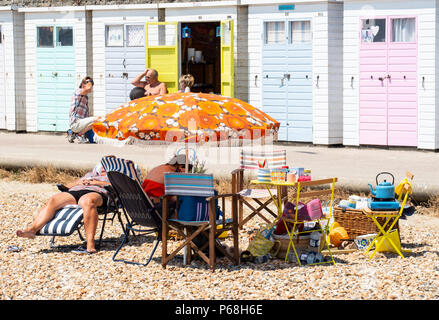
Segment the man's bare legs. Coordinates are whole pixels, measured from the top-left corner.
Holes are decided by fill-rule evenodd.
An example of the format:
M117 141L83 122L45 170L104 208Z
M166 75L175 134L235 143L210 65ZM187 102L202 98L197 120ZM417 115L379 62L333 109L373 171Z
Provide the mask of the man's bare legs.
M64 192L53 195L51 198L50 198L43 208L39 211L32 224L32 225L24 230L17 230L16 232L17 236L22 237L33 239L38 231L48 223L54 216L56 211L62 208L67 205L72 204L76 204L76 200L71 194Z
M98 215L97 208L103 204L103 200L100 194L95 192L91 192L84 195L79 199L78 204L83 208L84 214L83 218L86 237L87 247L87 252L96 252L94 240L98 222Z

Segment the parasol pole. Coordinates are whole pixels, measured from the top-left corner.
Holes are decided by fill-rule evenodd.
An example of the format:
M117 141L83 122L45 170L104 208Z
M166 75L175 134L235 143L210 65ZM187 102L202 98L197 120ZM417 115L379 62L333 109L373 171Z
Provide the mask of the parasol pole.
M189 158L188 155L189 151L188 146L188 142L186 142L185 145L185 158L186 156L185 163L185 171L187 174L188 170L188 162Z

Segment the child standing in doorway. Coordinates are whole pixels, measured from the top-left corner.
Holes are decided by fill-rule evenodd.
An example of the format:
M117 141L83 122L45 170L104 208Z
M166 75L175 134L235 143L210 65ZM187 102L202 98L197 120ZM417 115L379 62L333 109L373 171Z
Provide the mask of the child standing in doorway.
M178 91L179 93L184 92L182 93L191 92L191 87L193 86L194 82L194 77L190 74L185 74L180 77L179 82L180 90Z

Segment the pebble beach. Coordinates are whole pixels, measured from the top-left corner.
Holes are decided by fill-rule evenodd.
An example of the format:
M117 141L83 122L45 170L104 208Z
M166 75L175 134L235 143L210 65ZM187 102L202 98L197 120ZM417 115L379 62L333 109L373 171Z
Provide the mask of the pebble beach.
M417 214L400 221L400 229L403 248L413 250L403 259L392 253L378 253L371 261L359 250L352 253L334 255L336 266L331 264L299 267L297 263L274 259L262 264L244 263L238 266L232 265L225 259L219 259L215 272L210 271L206 265L199 261L193 261L191 265L184 266L181 259L175 259L164 269L161 265L161 253L160 246L148 267L130 265L112 261L112 257L122 238L122 230L117 220L106 225L104 237L107 241L96 255L77 255L70 251L82 244L76 233L68 237L56 239L57 249L50 249L50 237L40 236L33 240L18 238L14 232L30 224L37 211L51 195L58 191L53 184L34 184L15 181L0 180L0 210L1 228L0 275L1 279L0 300L148 300L187 299L208 300L212 299L255 300L307 300L312 299L355 300L439 300L439 217ZM144 262L154 243L154 236L133 238L122 250L120 257ZM240 234L240 249L245 250L248 245L248 236L257 226L258 222L255 218ZM8 251L8 246L17 246L21 249L17 252ZM174 240L170 245L177 246L179 242Z

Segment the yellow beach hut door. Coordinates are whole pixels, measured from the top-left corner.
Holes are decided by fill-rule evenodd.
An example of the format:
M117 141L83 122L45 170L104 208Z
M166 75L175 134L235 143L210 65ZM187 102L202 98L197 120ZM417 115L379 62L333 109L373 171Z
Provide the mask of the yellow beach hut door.
M233 46L234 40L233 36L234 32L233 24L233 20L225 20L221 22L221 94L225 96L233 97L234 93L234 59Z
M147 22L145 26L145 39L146 61L146 67L156 69L159 75L159 81L166 83L169 93L177 92L178 88L179 67L178 69L179 59L178 55L179 51L178 22Z

